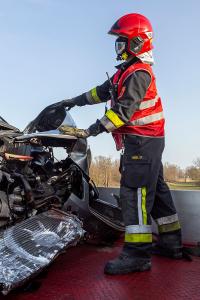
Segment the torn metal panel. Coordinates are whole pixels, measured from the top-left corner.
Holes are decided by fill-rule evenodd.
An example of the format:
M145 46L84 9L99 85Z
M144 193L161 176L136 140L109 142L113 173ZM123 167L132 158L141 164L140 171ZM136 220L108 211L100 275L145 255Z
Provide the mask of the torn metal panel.
M6 294L11 290L21 285L29 279L40 272L45 267L65 248L76 245L84 234L81 221L75 216L61 211L53 209L30 218L0 233L0 285L2 293Z

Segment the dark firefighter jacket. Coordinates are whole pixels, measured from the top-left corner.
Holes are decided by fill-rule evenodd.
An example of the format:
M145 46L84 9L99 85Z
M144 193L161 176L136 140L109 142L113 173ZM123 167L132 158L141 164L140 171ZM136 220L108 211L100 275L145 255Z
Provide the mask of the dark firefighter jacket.
M163 116L161 100L157 93L155 81L155 77L150 66L143 64L138 58L133 58L131 61L123 63L117 67L118 71L111 79L115 88L112 91L114 96L111 104L111 108L100 121L102 125L102 131L112 132L117 145L116 137L117 135L126 134L135 134L145 136L164 136L164 118ZM111 85L109 80L76 98L76 104L80 106L88 104L96 104L108 101L111 97L110 91Z

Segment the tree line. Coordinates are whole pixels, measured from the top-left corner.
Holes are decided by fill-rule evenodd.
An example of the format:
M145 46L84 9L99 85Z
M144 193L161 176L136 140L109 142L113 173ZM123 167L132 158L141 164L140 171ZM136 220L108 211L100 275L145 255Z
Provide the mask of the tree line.
M120 180L119 164L120 164L119 160L112 160L111 157L97 156L92 161L90 169L90 176L97 186L109 187L110 186L115 187L119 186ZM164 177L166 181L170 183L185 182L193 182L199 185L200 181L200 158L197 158L192 165L184 169L180 168L178 165L169 163L168 162L164 163Z

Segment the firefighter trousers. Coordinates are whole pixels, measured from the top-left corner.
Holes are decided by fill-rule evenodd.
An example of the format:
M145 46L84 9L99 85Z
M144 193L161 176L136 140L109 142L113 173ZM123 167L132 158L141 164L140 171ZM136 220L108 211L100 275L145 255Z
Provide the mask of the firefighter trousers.
M162 155L164 148L164 138L153 138L130 135L126 135L124 141L125 149L120 168L121 172L120 196L122 204L122 210L125 227L125 247L130 250L133 255L137 257L150 257L152 242L151 219L152 217L157 224L159 233L166 248L180 247L181 243L181 232L180 225L177 214L170 191L163 177Z

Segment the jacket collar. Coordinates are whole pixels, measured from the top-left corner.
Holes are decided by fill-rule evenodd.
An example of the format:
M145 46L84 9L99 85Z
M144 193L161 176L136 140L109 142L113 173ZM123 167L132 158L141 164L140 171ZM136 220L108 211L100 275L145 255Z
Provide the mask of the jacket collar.
M124 71L131 65L136 63L137 62L141 62L139 61L141 60L136 57L130 57L129 59L122 63L114 67L116 68L116 69Z

